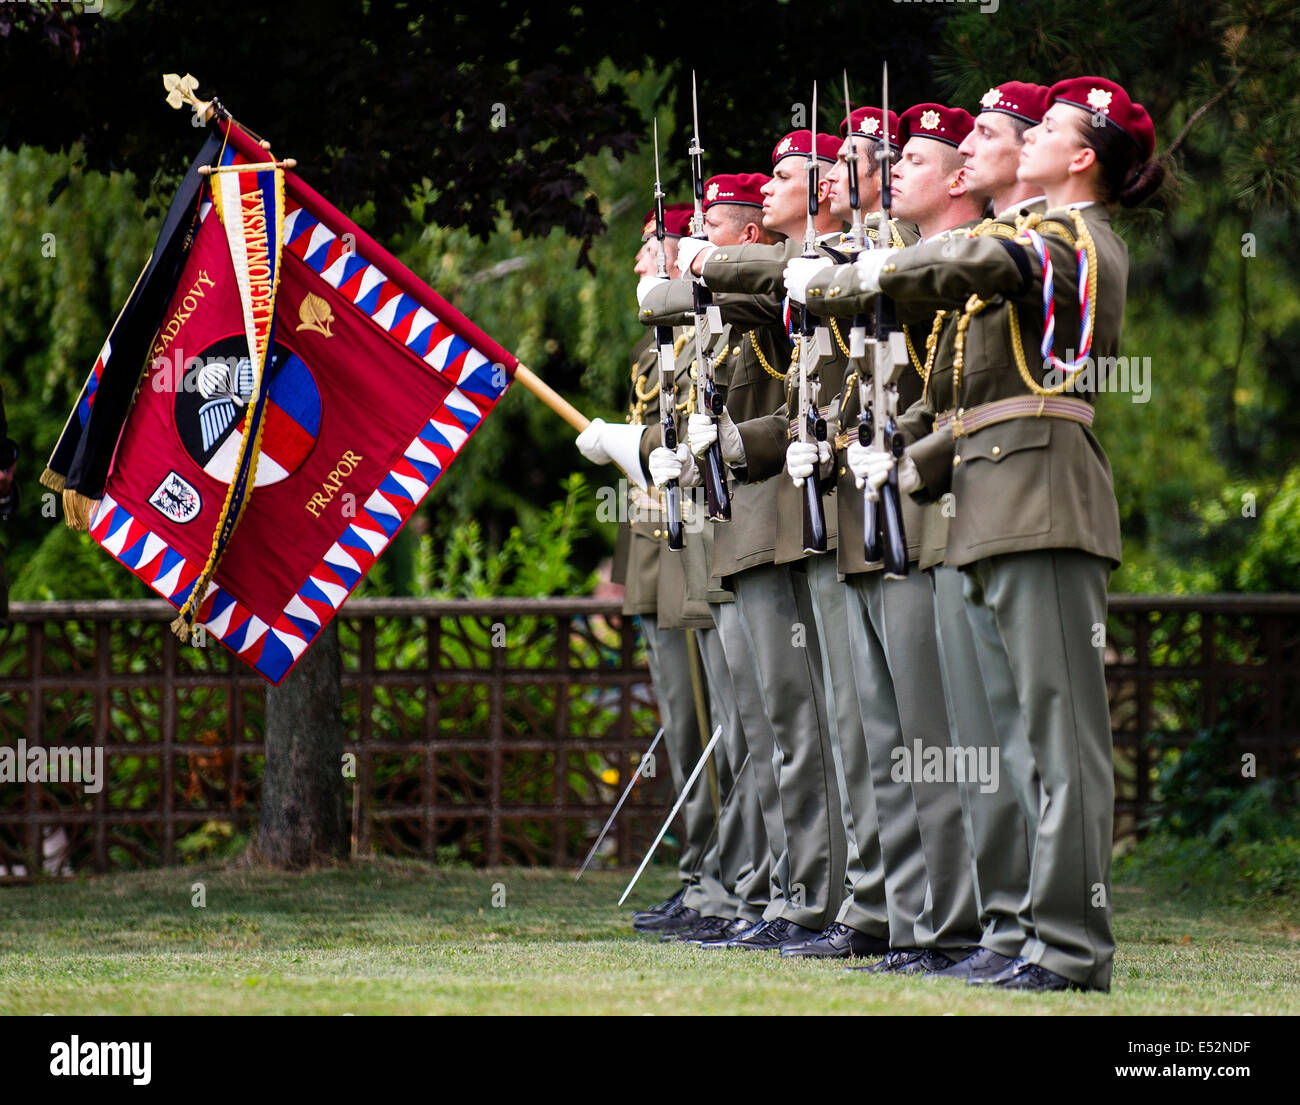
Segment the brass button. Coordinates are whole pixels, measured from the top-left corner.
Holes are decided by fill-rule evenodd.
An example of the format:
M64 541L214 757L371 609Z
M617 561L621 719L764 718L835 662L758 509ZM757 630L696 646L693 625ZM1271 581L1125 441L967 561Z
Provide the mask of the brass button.
M956 455L953 459L953 467L955 468L960 466L962 459L960 455Z
M964 414L964 408L958 408L956 412L956 417L961 418Z
M1000 447L996 445L992 447L991 452L994 457L999 456L1001 452Z
M891 273L896 271L896 265L892 263L885 265L883 271L887 273Z
M735 346L731 351L731 356L738 356L741 351L740 346Z
M847 473L847 468L844 466L840 466L838 473L840 477L844 477Z
M655 538L659 538L663 535L660 529L656 529L652 532Z
M830 289L828 294L831 296L837 296L840 292L840 285L835 285Z
M643 315L648 316L652 314L652 310L647 308L648 309L643 309Z

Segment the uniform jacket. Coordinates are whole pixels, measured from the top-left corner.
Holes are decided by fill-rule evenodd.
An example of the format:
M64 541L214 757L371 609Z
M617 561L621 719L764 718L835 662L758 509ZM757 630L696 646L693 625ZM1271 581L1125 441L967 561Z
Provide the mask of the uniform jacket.
M783 401L783 345L788 349L784 328L772 322L780 313L779 301L770 298L720 294L714 296L727 328L728 354L719 361L722 348L715 346L715 378L725 387L728 411L737 422L774 409ZM713 524L712 579L723 581L744 569L773 562L776 550L777 486L774 482L748 483L733 472L729 481L732 492L732 521ZM676 280L652 290L642 309L641 320L647 325L680 323L689 318L693 303L691 286L688 280ZM642 442L643 461L661 441L658 430L651 426Z
M955 568L998 554L1050 548L1075 548L1118 563L1121 555L1118 513L1109 461L1089 427L1053 417L1028 417L997 423L967 434L955 423L919 438L908 450L924 481L923 494L934 499L950 489L954 495L945 562ZM1043 331L1042 267L1031 245L1014 239L1014 229L996 221L985 224L975 236L953 242L932 242L898 254L881 275L882 291L897 300L930 310L956 309L965 334L959 377L954 363L953 402L958 413L998 400L1039 396L1050 380L1038 350ZM1126 246L1112 229L1106 206L1092 203L1078 212L1095 246L1096 297L1092 360L1119 355L1128 266ZM1055 295L1055 353L1074 358L1081 333L1077 297L1077 229L1070 211L1060 209L1045 213L1037 225L1053 264ZM1067 397L1094 402L1092 389L1064 390Z

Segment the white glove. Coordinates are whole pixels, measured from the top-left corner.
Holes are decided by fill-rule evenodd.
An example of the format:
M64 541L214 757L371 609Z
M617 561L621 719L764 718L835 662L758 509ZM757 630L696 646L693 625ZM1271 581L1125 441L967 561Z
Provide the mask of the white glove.
M894 248L881 248L864 251L855 262L860 288L863 292L880 292L880 275L882 270L898 251Z
M598 418L592 421L577 438L575 443L584 456L593 463L600 464L613 463L622 469L632 483L644 489L646 485L639 454L640 439L646 428L642 425L609 424Z
M894 464L894 457L889 453L853 440L847 448L847 463L854 476L856 485L860 490L870 485L869 497L875 502L879 488L887 481Z
M696 413L689 416L687 435L691 450L697 456L703 455L716 439L720 441L723 460L731 466L743 466L745 462L745 451L739 430L725 407L716 420L707 415Z
M638 306L643 307L650 292L661 285L668 283L668 277L646 276L640 279L636 291Z
M869 497L876 502L879 490L889 478L895 463L893 454L854 442L849 445L847 456L848 466L854 474L856 483L859 488L870 485ZM911 457L905 454L898 466L900 494L910 495L922 486L919 471Z
M795 486L801 488L805 480L813 475L815 465L827 465L832 458L829 442L806 442L795 441L788 446L786 468Z
M663 487L671 480L676 479L682 487L690 487L700 482L700 472L686 444L682 443L673 451L661 446L651 451L649 458L651 477L656 486Z
M899 464L899 490L902 495L911 495L924 485L920 475L919 470L911 457L905 454Z
M602 442L603 431L607 426L603 419L595 418L588 425L577 437L575 443L581 454L592 463L600 465L609 463L611 459Z
M691 266L695 258L701 253L713 248L708 239L684 236L679 240L678 253L678 266L682 276L686 278L693 278L694 274L691 271Z
M833 263L831 259L825 256L814 258L797 257L790 260L783 274L786 291L792 301L802 303L806 302L806 291L809 282L818 272Z

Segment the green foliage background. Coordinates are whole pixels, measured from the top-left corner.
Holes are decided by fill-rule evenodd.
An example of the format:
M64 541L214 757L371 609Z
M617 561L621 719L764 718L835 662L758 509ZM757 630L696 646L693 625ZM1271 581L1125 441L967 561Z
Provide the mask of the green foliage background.
M1102 0L1083 9L1060 0L1041 0L982 14L973 4L933 6L932 97L973 107L988 85L1012 77L1049 81L1063 74L1095 72L1122 80L1152 111L1173 178L1158 204L1119 219L1132 253L1124 353L1150 359L1151 401L1110 393L1099 400L1098 433L1114 469L1127 548L1112 587L1130 591L1294 590L1300 561L1300 357L1300 269L1295 250L1300 172L1299 15L1281 0L1236 0L1207 4L1175 0ZM25 148L0 156L0 373L12 434L23 446L24 511L5 527L15 598L127 596L143 591L84 538L63 533L35 479L117 310L146 256L167 194L159 188L147 209L128 175L90 172L76 146L56 155ZM580 243L557 230L544 238L524 238L503 210L486 241L455 227L425 225L419 213L446 181L425 180L413 186L404 230L386 243L410 266L589 415L622 417L627 351L638 338L631 269L653 176L649 141L620 161L611 151L586 158L581 167L608 227L590 249L595 275L576 265ZM572 431L521 389L514 388L389 552L375 584L394 593L414 593L426 559L473 539L488 559L510 544L512 528L538 535L570 472L583 472L593 490L616 473L591 469L572 447ZM648 124L657 113L662 134L674 135L682 64L648 57L640 66L591 61L596 87L626 98ZM590 587L592 570L612 546L613 533L596 527L574 538L575 590ZM686 198L684 152L668 142L660 149L669 199ZM771 78L770 102L753 103L755 119L782 110L794 91L777 74ZM704 102L705 123L727 131L730 150L743 117ZM707 163L710 171L762 169L768 135L757 135L743 164ZM176 160L190 156L191 132L176 118ZM875 90L874 73L853 72L856 89ZM374 226L374 210L351 211L362 225ZM311 151L295 151L309 180ZM646 51L672 57L661 42Z

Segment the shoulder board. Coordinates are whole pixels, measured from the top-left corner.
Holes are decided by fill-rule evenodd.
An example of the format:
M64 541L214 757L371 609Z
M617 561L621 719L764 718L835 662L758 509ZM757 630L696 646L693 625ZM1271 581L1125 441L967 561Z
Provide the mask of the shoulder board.
M970 231L972 236L995 236L1010 239L1015 237L1018 232L1013 224L996 220L988 219Z
M1075 229L1072 223L1054 218L1041 218L1036 224L1032 223L1027 224L1032 226L1042 234L1049 234L1062 240L1072 249L1077 248Z

